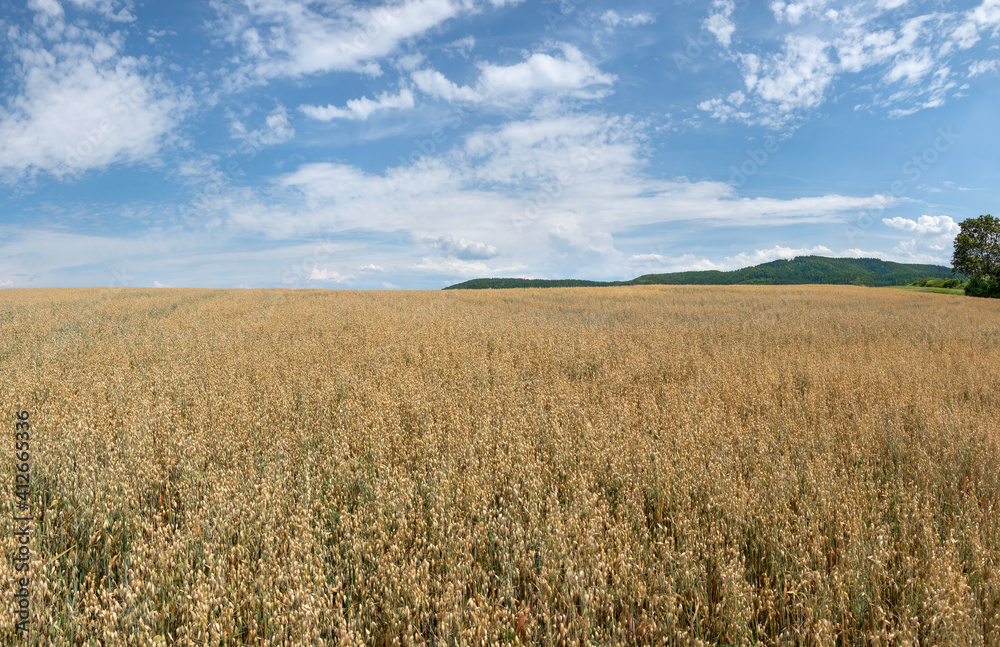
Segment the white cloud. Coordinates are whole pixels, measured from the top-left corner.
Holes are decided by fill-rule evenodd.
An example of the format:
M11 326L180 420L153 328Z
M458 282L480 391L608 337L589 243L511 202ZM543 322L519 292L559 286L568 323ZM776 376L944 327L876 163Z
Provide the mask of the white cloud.
M428 239L427 242L436 246L447 255L454 256L462 260L487 260L497 256L498 252L495 246L480 242L468 240L463 237L457 240L450 236L444 236L434 239Z
M42 14L50 19L62 19L64 15L64 11L58 0L28 0L27 4L27 8Z
M907 240L901 240L894 250L906 262L928 262L949 264L949 251L953 248L954 238L961 230L958 224L949 216L936 216L922 215L916 220L899 217L881 220L886 226L913 234L918 237Z
M731 16L735 10L735 0L714 0L712 12L704 22L703 27L714 35L720 44L725 48L729 48L736 28Z
M884 224L890 227L923 235L931 234L955 236L961 231L959 226L950 216L934 216L922 215L916 220L897 217L881 220Z
M722 97L705 99L698 106L714 118L782 128L804 117L827 101L842 74L866 74L867 78L852 80L852 86L872 92L871 104L884 108L890 117L897 118L944 105L949 97L962 91L952 71L958 54L986 35L1000 36L1000 0L984 0L979 6L964 12L933 11L917 15L896 15L912 6L907 0L882 0L831 7L829 0L804 0L800 2L773 1L769 5L779 26L780 51L758 44L750 51L734 52L732 59L740 66L748 102L741 107ZM725 0L715 0L712 16L718 26L711 31L726 46L735 27ZM961 65L969 65L969 78L997 69L991 63L970 61Z
M394 95L384 92L374 100L364 97L360 99L349 100L344 108L329 105L325 107L306 105L301 106L300 110L309 117L322 121L331 121L336 119L359 120L365 120L376 112L393 109L409 109L414 107L415 103L413 94L409 89L403 88L398 94Z
M567 96L579 98L597 98L607 95L608 89L594 86L611 86L616 78L612 75L603 73L575 46L563 43L557 46L558 53L554 55L541 51L533 52L525 61L508 66L497 65L488 63L480 65L480 74L475 87L459 86L450 81L436 70L421 70L413 74L414 83L424 92L449 101L459 100L468 102L498 104L521 103L538 96Z
M357 271L366 272L383 272L385 271L383 267L378 265L372 264L366 264L368 265L359 266Z
M877 251L866 251L859 248L852 248L841 251L838 255L839 257L854 258L879 258L889 260L883 252Z
M308 278L311 281L317 281L338 283L343 283L349 281L354 278L354 275L342 275L339 271L324 269L314 268Z
M891 83L903 80L910 85L919 81L924 77L933 69L935 62L931 56L929 51L925 50L915 55L908 58L899 58L886 75L886 81Z
M629 260L616 239L642 227L677 221L695 222L706 228L758 227L818 223L839 223L862 210L892 205L894 200L880 196L819 195L794 199L742 198L729 183L658 179L645 174L640 124L621 118L579 114L531 118L476 130L448 151L381 173L370 173L349 164L307 163L250 189L223 191L198 210L203 218L227 223L234 230L281 240L341 231L366 231L376 240L382 231L397 240L401 231L434 250L412 261L420 274L495 275L505 268L527 268L547 276L620 277L623 267L638 266L644 259ZM342 273L367 263L402 271L407 259L388 253L380 257L368 254L356 263L332 268Z
M657 254L642 254L629 257L627 263L628 267L651 273L709 270L730 271L758 265L781 259L792 259L803 256L819 256L839 258L878 258L903 262L913 262L916 251L916 241L912 243L906 242L897 246L893 253L886 253L879 251L868 251L857 248L845 249L837 252L824 245L816 245L812 247L790 247L777 244L772 247L727 256L717 262L690 254L674 257ZM917 261L941 262L940 258L931 255L923 254Z
M627 265L635 271L647 273L661 273L681 271L722 270L726 268L707 259L690 254L684 254L676 257L653 253L630 256L626 261Z
M1000 27L1000 0L984 0L980 5L965 12L962 23L954 30L952 36L959 48L964 49L970 48L980 40L983 32L989 31L995 34Z
M975 61L969 65L969 76L974 77L992 72L1000 71L1000 60L996 59L991 60L981 60Z
M718 119L724 123L731 119L741 121L746 121L752 119L752 114L748 111L739 109L746 101L746 95L741 91L735 91L724 99L719 98L704 101L698 104L698 109L709 112L712 117Z
M816 107L823 99L823 95L833 78L833 67L827 54L828 44L814 37L789 36L785 39L782 55L762 61L753 55L743 57L744 79L747 89L782 113L786 113L799 109Z
M413 266L415 270L437 274L467 276L490 276L525 269L521 266L492 268L485 263L478 261L472 261L457 259L435 259L424 257L421 261Z
M416 71L412 74L413 81L420 90L428 94L450 101L478 102L481 98L477 91L467 86L459 86L449 80L440 72L436 70L423 69Z
M747 93L737 90L724 99L712 99L701 102L698 108L723 121L733 119L778 128L783 127L801 111L817 107L823 102L826 91L833 81L835 68L828 55L829 44L815 37L789 36L784 40L782 53L764 58L757 54L738 54Z
M475 37L471 35L467 35L444 46L445 51L451 52L453 51L464 58L468 58L472 51L475 47L476 41Z
M157 280L154 280L153 285L157 288L168 288L172 286L170 286L162 283Z
M634 27L654 23L655 19L651 14L644 12L636 13L629 16L622 16L617 12L613 10L606 10L599 18L610 30L620 25L628 27Z
M602 90L590 91L585 90L596 85L610 85L616 80L614 76L602 73L575 46L563 44L559 47L562 56L554 56L541 52L535 52L526 61L510 66L488 64L482 67L478 86L480 95L498 100L509 98L522 98L537 93L569 94L588 98L603 96Z
M778 22L786 21L792 25L798 25L806 15L818 15L822 13L828 4L828 0L805 0L798 2L784 2L779 0L770 3L769 7L774 14Z
M263 127L249 132L243 122L234 118L230 125L230 133L233 138L244 142L255 150L268 146L283 143L294 137L295 132L289 120L287 110L283 105L279 104L265 119Z
M504 0L406 0L374 6L366 3L320 2L297 0L256 2L229 0L211 0L219 15L218 27L228 41L242 48L246 61L245 72L258 78L293 77L333 71L349 71L375 75L382 74L378 61L394 53L403 41L419 36L455 17L480 11L488 6L496 7L515 3Z
M58 178L78 175L89 169L103 168L115 163L149 160L171 141L174 129L192 104L190 96L148 72L146 62L123 54L124 37L119 31L108 36L74 26L47 48L35 34L22 34L14 36L14 55L20 63L11 70L10 78L18 93L0 112L0 176L10 181L44 172ZM39 10L52 11L52 7L42 3Z
M14 284L12 280L0 280L0 288L10 288L14 286Z
M102 15L106 19L117 22L131 22L136 19L131 10L133 3L129 0L124 1L114 0L69 0L70 3L80 9L96 12Z
M751 253L742 253L725 258L725 263L730 269L735 269L757 265L780 259L792 259L799 256L808 256L812 255L823 256L831 256L835 253L825 246L819 245L812 248L802 248L796 249L777 245L768 249L758 249Z

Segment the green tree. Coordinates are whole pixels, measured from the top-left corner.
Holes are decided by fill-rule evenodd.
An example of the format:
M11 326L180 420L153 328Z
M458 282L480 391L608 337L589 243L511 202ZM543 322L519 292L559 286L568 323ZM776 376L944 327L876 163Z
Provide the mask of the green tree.
M970 218L960 223L960 233L956 236L952 261L953 271L962 273L971 277L966 289L966 294L971 296L992 297L1000 297L1000 220L989 215L982 215L977 218Z

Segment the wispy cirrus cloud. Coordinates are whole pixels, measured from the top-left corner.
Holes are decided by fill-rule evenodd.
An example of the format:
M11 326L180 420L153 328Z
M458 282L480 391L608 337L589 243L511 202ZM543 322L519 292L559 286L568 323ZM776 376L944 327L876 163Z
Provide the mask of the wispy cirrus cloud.
M243 73L249 77L263 80L281 77L292 78L335 71L349 71L375 76L382 74L381 60L396 52L403 42L423 34L456 17L519 2L519 0L405 0L377 5L348 3L315 3L302 0L289 0L285 2L252 2L248 0L212 0L211 4L220 15L216 27L226 40L240 48Z

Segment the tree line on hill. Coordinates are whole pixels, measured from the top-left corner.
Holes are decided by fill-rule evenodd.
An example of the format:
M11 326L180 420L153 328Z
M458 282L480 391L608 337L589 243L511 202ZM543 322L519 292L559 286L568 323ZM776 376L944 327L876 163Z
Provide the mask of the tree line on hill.
M631 280L606 282L571 279L554 280L507 278L491 278L473 279L444 289L496 289L542 287L584 287L646 285L773 285L818 284L859 285L874 287L883 286L904 286L926 278L948 279L954 277L950 268L937 265L895 263L872 258L833 258L817 256L805 256L787 260L778 260L751 267L730 271L708 270L644 275Z
M450 286L444 289L493 289L547 287L584 287L646 285L761 285L832 284L877 287L905 286L961 288L967 296L1000 298L1000 220L988 214L959 223L960 231L955 238L952 268L936 265L894 263L875 258L835 258L816 256L803 256L788 260L780 260L727 272L714 270L644 275L631 280L606 282L571 279L554 280L509 278L489 278L475 279Z

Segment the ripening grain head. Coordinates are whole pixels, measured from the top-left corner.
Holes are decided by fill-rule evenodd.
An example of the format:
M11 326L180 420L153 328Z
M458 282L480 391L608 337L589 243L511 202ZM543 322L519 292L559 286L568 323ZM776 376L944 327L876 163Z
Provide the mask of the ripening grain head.
M1000 314L995 303L956 297L848 287L652 287L420 293L163 290L7 290L0 292L0 396L12 425L14 409L30 409L35 427L34 627L29 644L313 645L590 644L951 644L1000 645ZM12 496L2 496L0 548L12 554ZM0 637L13 637L12 615L0 614ZM15 574L9 559L0 568L5 592ZM4 483L13 483L12 460L2 459Z

